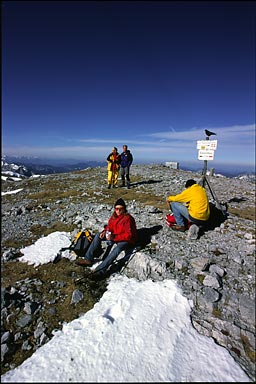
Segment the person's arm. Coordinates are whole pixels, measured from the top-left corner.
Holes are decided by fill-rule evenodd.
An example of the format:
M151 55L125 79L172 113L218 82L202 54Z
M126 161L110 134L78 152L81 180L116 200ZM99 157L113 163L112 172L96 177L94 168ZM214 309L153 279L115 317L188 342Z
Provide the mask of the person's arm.
M121 157L119 154L116 161L117 164L120 164L121 162Z
M172 196L174 195L170 195L167 199L167 201L172 202L176 202L185 203L189 201L190 201L190 193L188 189L185 189L184 191L179 194Z
M129 152L128 159L128 166L130 166L131 165L133 161L133 157L131 153L132 152Z

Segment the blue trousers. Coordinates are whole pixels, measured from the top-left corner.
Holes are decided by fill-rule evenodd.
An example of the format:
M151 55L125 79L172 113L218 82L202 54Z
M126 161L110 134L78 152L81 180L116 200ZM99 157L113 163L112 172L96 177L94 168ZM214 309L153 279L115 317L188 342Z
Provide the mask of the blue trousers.
M184 221L184 217L187 220L189 220L189 215L187 207L183 204L178 202L171 202L170 205L172 211L174 215L176 222L179 226L183 226L185 225Z
M129 181L130 183L130 167L128 166L124 167L121 167L121 177L122 181L125 181L125 176L128 183Z
M113 241L108 241L107 255L104 259L101 264L100 264L96 267L95 271L104 273L107 269L118 256L122 251L128 252L132 251L133 247L127 242L120 242L116 243ZM101 242L105 240L100 238L100 233L97 233L94 238L90 246L85 255L85 259L90 261L93 262L94 260L94 256L101 247ZM112 251L111 250L114 244L116 244L116 245Z
M207 221L198 220L190 216L187 208L184 204L177 202L171 202L170 205L172 211L174 215L176 222L179 226L184 226L185 224L184 219L188 220L197 225L200 227L201 227L205 226L206 222Z

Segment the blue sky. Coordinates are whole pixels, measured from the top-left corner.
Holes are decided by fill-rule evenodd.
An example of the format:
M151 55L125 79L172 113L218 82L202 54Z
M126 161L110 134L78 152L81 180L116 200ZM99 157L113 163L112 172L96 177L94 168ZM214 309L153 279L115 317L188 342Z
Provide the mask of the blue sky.
M255 156L255 30L256 2L238 1L113 1L2 1L2 154L104 161L114 145L121 151L123 144L127 144L134 156L134 162L196 161L202 163L198 158L197 140L205 140L204 128L217 133L209 139L218 139L218 144L213 163L240 164L253 165Z

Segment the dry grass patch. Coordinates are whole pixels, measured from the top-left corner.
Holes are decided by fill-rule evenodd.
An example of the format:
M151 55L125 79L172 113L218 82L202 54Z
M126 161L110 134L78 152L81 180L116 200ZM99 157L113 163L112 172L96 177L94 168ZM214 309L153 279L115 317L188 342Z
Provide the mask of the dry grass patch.
M13 248L17 249L22 248L26 246L32 245L33 243L36 239L32 236L27 236L26 239L13 238L9 238L1 243L2 247L9 248Z
M38 204L45 203L49 203L56 200L61 199L75 197L80 196L80 192L77 190L73 189L66 191L62 191L58 189L53 189L51 190L46 190L33 193L29 194L28 198L36 200Z
M30 236L27 232L26 239L17 237L18 238L12 237L11 237L4 241L2 241L2 247L19 249L28 246L32 245L34 242L43 236L46 236L52 233L57 231L64 232L71 232L77 227L73 224L69 224L69 225L62 222L54 222L50 227L43 225L37 224L31 225L30 230L31 235Z
M138 190L133 189L121 188L111 189L105 193L107 194L97 195L97 201L102 204L108 204L113 205L117 199L121 197L125 201L128 208L130 203L135 200L138 204L138 202L145 206L153 206L161 210L167 209L166 200L150 192L145 193Z
M229 207L228 210L228 212L236 216L241 217L241 218L250 220L255 221L256 216L255 212L255 208L250 207L244 208L237 208Z
M70 232L76 227L73 225L68 225L62 222L55 222L49 227L42 225L36 224L31 226L30 230L31 232L39 237L44 236L46 236L52 233L57 231L64 232Z

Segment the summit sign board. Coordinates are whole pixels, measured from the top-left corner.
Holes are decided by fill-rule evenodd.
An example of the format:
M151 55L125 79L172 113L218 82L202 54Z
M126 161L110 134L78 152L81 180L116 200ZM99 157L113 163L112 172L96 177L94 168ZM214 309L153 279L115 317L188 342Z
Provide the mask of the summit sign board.
M200 140L202 141L197 141L198 157L199 160L213 160L214 158L214 152L217 148L217 140Z
M201 150L201 148L198 152L198 159L201 160L213 160L214 158L214 150Z
M197 141L197 149L200 150L216 150L217 148L217 140L200 140L202 141Z

